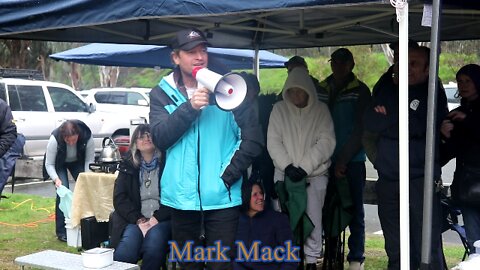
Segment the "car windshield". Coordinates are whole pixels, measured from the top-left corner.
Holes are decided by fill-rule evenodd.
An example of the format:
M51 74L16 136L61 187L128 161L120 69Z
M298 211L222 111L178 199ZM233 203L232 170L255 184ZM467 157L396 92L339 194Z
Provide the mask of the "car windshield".
M453 103L458 103L460 102L460 98L457 93L457 87L447 86L445 86L445 90L448 101L448 102Z

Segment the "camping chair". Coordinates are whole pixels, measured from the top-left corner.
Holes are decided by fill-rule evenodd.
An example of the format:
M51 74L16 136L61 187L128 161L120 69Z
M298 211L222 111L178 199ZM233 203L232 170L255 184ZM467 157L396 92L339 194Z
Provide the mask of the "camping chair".
M325 245L324 259L322 267L323 270L344 270L345 239L345 230L352 218L351 208L353 204L352 203L348 181L349 180L345 177L338 179L331 177L329 180L327 188L327 193L323 209L323 222Z
M461 215L461 211L456 207L454 205L451 198L447 197L444 193L440 193L441 204L443 216L443 226L442 233L450 229L456 232L460 238L460 239L465 250L462 260L463 262L469 254L469 249L467 244L467 240L465 230L463 225L459 224L457 217ZM445 255L444 257L444 263L445 261Z

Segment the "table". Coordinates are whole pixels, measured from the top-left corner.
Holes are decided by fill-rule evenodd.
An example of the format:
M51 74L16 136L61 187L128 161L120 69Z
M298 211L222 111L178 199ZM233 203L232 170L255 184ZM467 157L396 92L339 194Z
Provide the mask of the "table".
M74 228L79 225L82 218L93 216L100 222L105 222L109 220L109 216L113 209L113 193L114 183L117 177L118 172L114 174L101 173L95 172L84 172L79 174L73 194L72 204L71 223Z
M43 251L24 256L16 258L14 263L21 266L21 269L25 269L25 266L39 268L43 269L66 270L84 270L83 264L81 255L52 250L45 250ZM138 265L133 264L114 261L112 265L99 269L103 270L130 270L141 269Z

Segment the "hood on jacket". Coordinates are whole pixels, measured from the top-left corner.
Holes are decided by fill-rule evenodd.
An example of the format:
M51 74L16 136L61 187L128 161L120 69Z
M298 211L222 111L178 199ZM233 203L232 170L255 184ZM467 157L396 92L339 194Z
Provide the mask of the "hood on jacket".
M287 94L288 89L296 87L302 89L307 93L308 97L308 103L306 107L301 109L306 109L311 108L313 104L317 102L316 89L314 84L309 74L307 69L303 67L296 67L290 71L287 78L282 91L283 100L285 100L289 107L293 107L297 108L290 99Z

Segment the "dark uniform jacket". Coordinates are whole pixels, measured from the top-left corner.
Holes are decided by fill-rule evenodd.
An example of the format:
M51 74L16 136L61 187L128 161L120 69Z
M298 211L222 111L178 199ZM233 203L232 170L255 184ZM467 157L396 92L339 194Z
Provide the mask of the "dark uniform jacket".
M396 181L399 181L399 107L398 86L391 81L385 81L385 85L377 92L373 102L366 111L365 116L365 127L366 131L380 134L377 143L377 156L373 165L378 171L380 178ZM409 114L408 118L409 124L409 165L410 179L424 178L427 119L428 81L419 85L409 87ZM438 135L440 126L447 112L447 101L445 93L442 87L438 87L437 92L436 130ZM436 145L434 171L434 179L439 179L441 172L439 157L439 137L437 134L436 139ZM382 105L386 107L387 115L376 113L373 108L378 105Z

